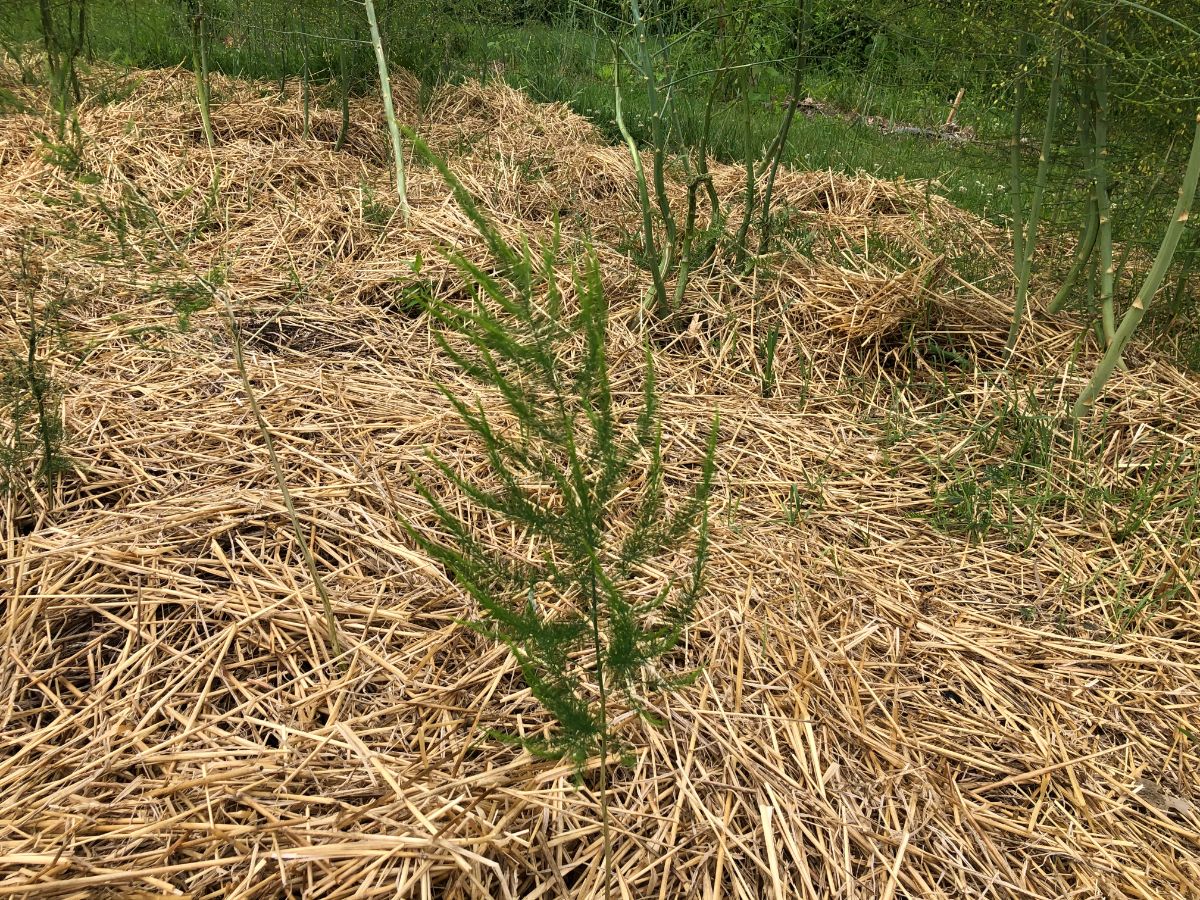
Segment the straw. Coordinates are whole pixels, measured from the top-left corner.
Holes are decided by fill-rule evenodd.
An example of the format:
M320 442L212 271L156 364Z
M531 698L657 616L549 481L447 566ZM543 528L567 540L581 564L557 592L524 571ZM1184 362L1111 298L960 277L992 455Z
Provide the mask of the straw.
M14 265L23 243L41 272L34 304L65 297L68 348L53 351L77 473L63 480L53 512L7 498L0 533L0 897L550 898L600 896L600 828L593 779L577 788L569 768L487 740L487 728L532 733L549 725L508 653L458 623L476 613L466 597L410 545L400 516L432 526L407 473L438 481L426 450L486 483L486 460L433 383L470 393L405 297L417 289L471 302L444 247L486 263L486 249L433 171L410 172L411 224L381 223L367 200L386 197L390 177L378 103L356 101L348 144L335 153L337 110L315 108L307 141L296 97L214 76L215 150L204 147L187 72L130 72L127 99L81 107L85 182L47 162L36 136L46 109L0 118L0 295L23 298ZM1066 402L1098 356L1087 344L1069 366L1079 326L1034 315L1006 372L999 368L1013 300L1001 233L938 196L936 186L822 172L781 171L775 185L783 247L748 276L717 263L696 269L677 316L647 324L640 315L650 276L626 252L637 218L629 159L563 106L537 104L502 84L440 87L419 117L415 81L397 78L399 116L418 125L511 239L547 240L557 217L568 248L588 238L600 257L612 307L611 364L616 396L637 403L648 328L662 394L667 485L676 499L690 489L714 412L721 420L707 590L668 675L701 670L695 685L646 699L661 729L623 711L617 721L636 757L612 772L613 863L623 897L836 898L1196 898L1200 878L1198 544L1186 521L1197 469L1186 457L1129 541L1116 534L1139 504L1134 489L1163 456L1200 444L1200 383L1143 348L1114 380L1084 461L1056 460L1054 489L1097 498L1041 513L1027 549L993 533L978 541L936 528L934 491L954 464L981 472L1006 458L971 437L1020 386ZM345 651L341 667L328 660L323 619L216 306L180 319L179 294L199 276L218 279L241 324L248 370L311 552L330 592ZM479 539L518 557L528 550L518 532L474 514ZM640 574L648 598L689 563L681 555ZM763 397L762 338L779 327L774 388ZM736 204L739 170L713 162L718 193ZM142 202L168 227L182 256L137 214ZM1117 600L1148 603L1144 616L1121 620ZM947 370L935 348L976 362ZM3 84L36 102L6 65Z

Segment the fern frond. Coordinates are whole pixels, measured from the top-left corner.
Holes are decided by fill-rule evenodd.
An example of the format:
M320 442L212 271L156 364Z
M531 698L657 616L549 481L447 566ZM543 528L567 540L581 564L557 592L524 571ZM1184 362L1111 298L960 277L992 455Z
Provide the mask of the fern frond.
M540 755L570 758L579 769L598 754L604 762L622 744L612 728L612 705L618 697L649 722L653 718L640 698L648 684L665 682L646 676L653 662L678 646L702 588L708 537L707 504L714 466L716 423L710 433L698 485L669 516L652 352L645 348L645 379L632 437L624 434L616 411L609 366L608 308L597 257L589 250L570 268L577 313L568 316L559 282L561 239L557 226L550 244L535 255L526 242L511 247L444 163L414 138L418 154L438 168L492 252L495 271L454 253L449 256L476 293L471 308L422 297L432 320L444 329L437 343L465 376L487 386L517 429L500 428L478 397L467 398L441 386L453 409L479 443L493 482L485 487L460 476L448 463L434 459L436 469L475 509L519 527L535 551L536 561L515 561L481 545L468 524L450 511L415 475L416 489L438 521L440 536L408 525L409 536L477 602L481 617L468 623L475 631L510 648L531 695L555 720L547 736L505 735L498 737ZM636 600L633 570L661 551L675 551L698 528L698 543L690 578L666 583L650 601ZM538 604L538 596L553 597L551 604Z

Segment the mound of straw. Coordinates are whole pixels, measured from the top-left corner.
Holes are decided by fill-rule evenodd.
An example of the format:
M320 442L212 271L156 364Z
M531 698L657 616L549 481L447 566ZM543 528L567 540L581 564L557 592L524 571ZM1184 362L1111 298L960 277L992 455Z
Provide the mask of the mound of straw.
M485 481L487 462L434 383L473 393L438 350L411 291L468 299L444 248L486 261L483 245L434 172L415 167L410 227L395 216L378 104L356 100L350 141L335 151L337 110L317 109L306 141L297 97L223 79L214 86L217 148L204 147L188 72L132 72L125 99L82 105L75 171L47 161L45 102L26 90L27 112L0 118L0 293L8 309L0 338L18 348L22 316L63 300L63 345L50 348L77 468L54 491L7 497L0 536L0 897L597 898L602 848L594 777L487 740L487 728L535 734L549 725L508 653L459 624L476 613L468 599L409 544L400 521L432 527L409 472L433 475L426 451ZM999 367L1010 307L1000 234L918 184L786 170L776 186L784 246L749 275L715 263L696 272L677 315L651 324L642 313L650 279L621 246L637 223L630 161L583 119L495 84L440 88L419 118L413 83L403 107L512 239L591 238L612 301L612 366L619 395L637 399L647 330L663 394L667 483L682 494L692 483L712 414L721 413L708 587L675 668L701 671L695 685L647 701L661 729L623 711L618 726L636 755L611 775L617 896L644 898L1197 898L1200 698L1194 462L1179 466L1144 510L1134 489L1167 453L1200 443L1200 382L1149 355L1114 378L1085 457L1056 466L1057 489L1097 491L1095 505L1011 514L1031 527L1026 547L993 532L978 540L937 527L939 459L983 473L1005 454L971 439L1003 406L1072 395L1097 351L1074 347L1077 327L1034 318L1006 375ZM221 306L195 302L198 277L214 282L236 311L251 377L348 650L340 666L329 658L321 612L237 372ZM713 163L715 186L737 214L739 169ZM519 556L522 536L479 522L479 539ZM651 591L688 564L671 558L642 576ZM775 381L764 390L763 338L776 329ZM947 377L933 348L977 361ZM994 281L968 278L963 260L985 263ZM1137 514L1144 521L1126 541L1117 530Z

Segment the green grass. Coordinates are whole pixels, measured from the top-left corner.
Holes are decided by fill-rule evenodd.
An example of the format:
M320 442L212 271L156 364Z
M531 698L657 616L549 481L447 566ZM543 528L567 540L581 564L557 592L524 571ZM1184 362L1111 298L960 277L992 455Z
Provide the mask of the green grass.
M784 162L803 168L827 168L848 172L865 171L882 177L937 180L959 204L985 215L1002 214L1008 203L1003 194L1007 163L995 147L956 144L917 136L886 134L881 129L835 117L797 115ZM468 35L452 79L492 72L497 62L506 81L538 100L566 102L577 112L593 120L615 144L621 140L615 124L612 45L605 39L585 32L570 32L539 25ZM669 60L663 71L663 80L678 82L674 96L673 150L698 143L710 77L698 75L717 64L707 53L680 60ZM790 86L784 73L765 66L754 86L753 144L764 149L775 136ZM722 161L741 161L743 117L740 100L732 98L719 100L714 110L710 144L712 154ZM868 111L875 116L890 108L896 120L925 126L931 124L932 99L891 89L875 92ZM805 83L805 94L845 107L854 89L851 73L815 70ZM624 106L627 125L636 140L647 143L650 131L645 97L629 83L632 77L625 66ZM946 104L940 104L934 117L944 120Z
M361 89L373 83L374 62L369 46L364 46L357 10L352 7L343 17L329 9L330 4L309 3L255 2L252 9L234 0L206 0L211 38L209 57L211 70L249 79L297 78L303 70L306 58L314 80L334 79L340 70L339 49L347 49L349 72ZM89 0L86 54L121 65L139 68L155 68L190 64L192 56L191 35L182 0ZM0 13L0 41L10 49L36 45L41 39L37 3L23 3Z
M932 129L944 121L955 85L967 88L957 121L979 133L979 144L958 144L919 136L884 134L879 128L829 116L797 117L785 159L793 165L937 181L958 204L990 218L1006 219L1008 100L994 85L996 73L947 70L945 61L934 67L919 50L892 46L857 69L835 58L820 60L805 76L802 92L841 110ZM499 73L509 82L541 101L562 101L595 121L615 144L621 142L614 121L613 50L609 37L596 31L534 23L515 26L489 24L482 15L455 17L406 5L393 7L380 21L392 57L428 83ZM345 77L354 90L371 90L375 70L359 10L308 0L257 0L251 5L228 0L208 0L211 70L246 78L276 80L298 77L306 67L316 81ZM87 51L94 56L132 67L174 66L191 60L190 33L182 2L172 0L90 0ZM693 145L698 138L710 72L718 63L710 41L694 39L676 45L662 58L661 78L675 83L673 147ZM752 134L756 146L765 147L774 136L791 84L786 64L766 61L754 69ZM1057 167L1047 204L1050 226L1069 231L1078 208L1076 162L1067 155ZM729 161L742 159L741 107L730 97L716 105L711 145L714 156ZM36 4L26 2L0 12L0 38L8 48L35 44L40 36ZM1133 152L1121 182L1126 203L1136 208L1146 197L1137 169L1153 151L1138 134L1135 148L1114 148L1114 163ZM626 73L627 122L635 138L644 142L649 132L645 100ZM1155 243L1163 216L1117 215L1114 227L1136 230Z
M1189 548L1197 536L1200 483L1195 450L1166 441L1134 455L1128 450L1123 465L1115 465L1108 449L1120 430L1104 418L1083 425L1072 420L1056 394L1015 383L981 410L962 405L962 377L952 369L943 372L945 379L909 380L894 385L892 398L880 422L880 447L884 452L911 461L915 455L923 461L928 490L928 504L913 513L938 531L973 545L986 544L1019 554L1046 540L1112 543L1134 547L1134 559L1141 558L1143 544ZM1115 629L1133 627L1140 618L1186 598L1198 566L1190 551L1182 550L1176 565L1159 573L1140 572L1135 565L1102 600ZM808 491L797 485L784 509L789 523L803 519ZM1096 537L1054 531L1054 522L1097 523ZM950 454L928 453L923 447L952 439L957 448ZM922 414L913 413L914 399L921 398Z
M943 70L897 44L857 68L837 59L825 59L807 71L801 92L839 110L927 128L942 124L956 83L968 87L956 121L978 133L979 142L957 143L915 135L891 134L846 115L797 115L783 159L792 166L933 182L958 205L1001 224L1011 213L1006 143L1011 120L1006 97L994 86L996 73ZM518 26L490 24L482 17L450 17L431 9L394 5L381 22L392 59L417 73L425 85L473 77L501 77L539 101L561 101L596 123L612 143L622 142L615 123L613 45L603 32L533 23ZM343 80L350 91L371 91L376 80L373 59L357 9L302 0L257 0L252 6L228 0L208 0L211 70L247 78L280 81L308 70L314 80ZM191 60L190 32L179 0L91 0L87 49L95 57L134 67L174 66ZM1114 238L1156 248L1173 201L1179 160L1140 134L1134 142L1113 147ZM697 143L716 52L703 40L678 43L661 59L660 78L674 85L671 148L675 151ZM1081 163L1067 147L1055 159L1045 202L1045 233L1072 236L1082 207ZM755 68L751 130L753 145L764 149L773 139L791 87L786 64L765 63ZM1180 290L1172 279L1160 310L1149 317L1154 327L1187 331L1176 352L1182 362L1200 367L1200 342L1191 338L1199 307L1194 288ZM717 99L710 137L711 153L721 161L740 162L743 157L743 110L733 95ZM0 13L0 37L6 47L35 46L39 35L36 3L24 3ZM636 141L648 144L650 132L646 99L626 64L623 68L625 120ZM1184 242L1177 265L1199 272L1200 241L1194 228ZM1035 180L1036 152L1025 153L1027 187ZM1129 276L1118 287L1123 299L1132 296L1137 281ZM1057 277L1052 270L1035 271L1034 280ZM1040 129L1034 114L1028 128Z
M604 35L537 24L515 27L491 27L441 19L401 23L384 21L392 56L427 82L495 75L497 62L505 80L541 101L561 101L596 122L613 143L621 142L615 123L612 46ZM870 172L884 178L935 179L962 205L986 215L1003 213L1004 160L991 148L958 146L921 137L884 134L880 129L825 116L797 117L784 161L801 167ZM368 89L374 78L369 48L337 39L363 40L361 23L322 11L323 5L256 3L253 15L235 14L212 2L210 69L244 78L274 80L299 77L306 58L314 80L334 79L341 73L340 49L346 49L347 74L356 90ZM190 35L181 5L171 0L93 0L89 7L88 49L95 56L125 66L150 68L187 64L191 58ZM924 126L943 116L946 105L933 91L875 87L863 96L855 73L815 70L805 86L806 93L835 104ZM676 129L670 135L675 150L698 141L709 77L699 75L717 64L707 49L691 53L676 52L663 67L664 78L681 80L674 91ZM790 86L785 72L766 65L756 75L752 129L754 144L765 148L775 135ZM742 159L742 110L732 98L716 104L710 147L715 157L729 162ZM39 40L36 4L26 4L0 17L0 34L11 48ZM645 98L625 71L627 123L634 138L644 143L650 134ZM968 103L960 117L974 116Z

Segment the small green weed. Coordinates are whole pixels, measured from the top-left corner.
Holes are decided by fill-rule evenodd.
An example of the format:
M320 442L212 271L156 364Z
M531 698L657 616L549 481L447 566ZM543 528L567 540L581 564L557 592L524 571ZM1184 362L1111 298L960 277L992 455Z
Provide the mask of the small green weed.
M188 332L191 327L191 316L208 309L213 305L211 290L196 280L189 281L171 281L157 285L152 292L153 296L164 298L170 302L177 317L179 332ZM223 281L223 273L219 268L207 273L206 280L210 285L220 285Z
M377 199L374 188L364 181L360 186L362 216L365 223L376 228L383 228L389 225L398 210L395 206L383 202Z
M6 441L0 447L0 492L22 495L31 500L38 482L44 487L46 506L53 506L54 486L59 477L74 469L66 450L68 435L61 413L61 386L54 380L49 352L62 342L61 303L50 303L38 310L32 300L40 279L22 246L19 282L25 289L28 301L23 310L17 301L5 301L6 309L22 339L21 346L5 348L0 360L0 409L5 410L9 427Z
M826 507L826 501L824 489L826 477L825 473L810 475L806 468L802 473L806 482L803 487L797 483L792 484L784 508L785 519L788 525L793 527L805 521L812 512Z
M994 534L1004 537L1006 545L1021 551L1032 545L1048 512L1066 505L1070 498L1058 487L1053 473L1064 419L1051 413L1031 388L1022 395L1008 394L993 402L970 430L970 440L936 467L944 473L940 481L931 486L932 507L927 519L939 530L963 535L974 544Z
M1113 538L1118 543L1124 543L1139 533L1162 498L1167 488L1177 477L1183 464L1190 453L1171 452L1165 449L1157 449L1142 471L1142 475L1136 486L1124 492L1129 505L1113 533ZM1193 491L1192 504L1193 511L1195 500Z
M96 176L88 171L84 163L83 157L85 142L82 132L76 122L72 119L69 139L57 140L43 132L37 132L36 136L43 147L43 161L80 180L95 184Z
M974 472L958 473L944 486L932 489L933 509L929 516L931 523L940 530L950 533L963 533L972 544L981 541L988 535L994 523L993 506L995 495L994 485L986 478L980 478Z

